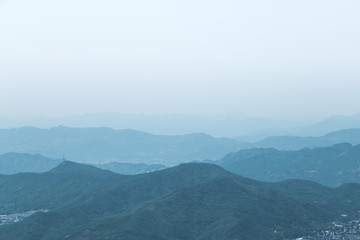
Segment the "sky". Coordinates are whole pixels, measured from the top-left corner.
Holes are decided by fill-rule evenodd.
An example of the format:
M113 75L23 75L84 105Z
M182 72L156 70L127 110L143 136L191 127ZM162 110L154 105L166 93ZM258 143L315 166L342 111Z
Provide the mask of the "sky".
M360 14L360 0L305 0L299 1L277 0L151 0L51 0L0 0L0 117L61 116L101 112L110 112L140 114L225 114L238 113L256 117L277 118L319 118L335 115L350 115L360 113Z

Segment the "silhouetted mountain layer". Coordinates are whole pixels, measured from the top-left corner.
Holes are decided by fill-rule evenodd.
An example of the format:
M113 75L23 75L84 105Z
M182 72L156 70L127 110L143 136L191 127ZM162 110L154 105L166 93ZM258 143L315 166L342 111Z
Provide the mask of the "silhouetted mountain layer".
M333 116L316 123L313 124L309 126L301 128L301 130L295 132L302 135L303 136L320 136L328 133L331 132L339 131L343 129L359 128L360 126L360 114L356 114L358 115L348 116Z
M89 127L107 127L115 129L136 129L140 131L148 132L160 135L180 135L195 132L204 132L214 136L231 137L249 135L241 139L243 141L251 141L254 133L256 139L262 139L263 137L256 136L259 134L267 137L279 132L289 132L287 130L303 126L303 124L286 121L277 121L251 117L240 114L213 115L209 116L194 115L172 114L157 115L135 114L103 113L90 114L70 116L66 117L54 118L16 119L8 119L0 118L0 128L18 128L24 126L32 126L40 128L49 128L61 125L78 128Z
M232 172L262 181L279 181L287 179L301 179L314 181L329 186L336 186L350 182L356 182L360 183L360 145L353 146L350 144L345 143L335 145L330 147L298 150L286 150L266 149L258 148L242 150L238 152L229 154L215 163Z
M36 173L45 172L55 167L63 161L58 159L53 159L47 158L39 154L33 155L29 154L9 153L4 154L0 155L0 174L13 174L23 172L34 172Z
M165 169L166 167L165 165L159 164L148 164L138 163L140 164L132 163L124 163L112 162L110 163L98 165L93 165L95 166L105 170L108 170L116 173L128 175L134 175L143 173L152 172L158 170Z
M349 129L332 132L323 136L319 137L309 137L287 136L276 136L267 138L261 141L257 142L253 144L254 147L271 148L286 150L296 150L304 148L324 147L329 146L340 143L350 143L354 145L360 144L360 128L353 129Z
M35 214L19 223L0 226L0 239L52 240L69 239L80 240L121 239L134 240L146 239L201 240L256 239L261 240L290 238L303 235L333 220L340 218L342 214L356 213L360 208L360 184L351 184L336 188L329 188L311 182L296 180L273 183L262 183L230 173L215 165L207 164L184 164L176 167L150 173L130 176L121 175L91 167L70 162L64 162L49 172L38 174L0 175L0 212L4 214L28 211L34 209L46 209L51 211Z
M74 128L60 127L49 129L42 129L27 127L18 129L0 130L0 153L14 152L36 154L40 154L52 158L61 158L64 154L67 159L74 160L78 162L98 164L112 162L158 164L173 165L183 162L201 161L205 159L216 160L220 159L228 153L247 148L256 147L284 149L299 149L307 147L311 148L323 146L330 146L334 144L345 142L353 144L360 144L360 129L351 129L330 133L322 137L293 137L289 136L279 137L272 137L256 143L245 143L230 139L224 138L215 138L205 134L200 133L175 136L154 135L142 132L131 130L114 130L107 128Z
M57 159L53 159L45 157L39 154L34 155L30 154L16 153L7 153L0 156L0 174L5 174L7 175L19 173L39 173L48 171L60 164L64 160ZM112 163L100 164L92 164L93 166L98 167L105 170L109 170L113 172L122 174L131 175L144 173L164 169L167 167L161 164L146 164L126 163L110 162Z
M238 150L241 144L235 140L223 138L214 138L205 134L193 134L177 136L170 136L154 135L142 132L131 130L114 130L107 128L72 128L60 127L48 129L42 129L27 127L18 129L0 130L0 153L13 152L40 154L53 158L61 158L64 154L67 159L73 160L84 163L115 162L148 163L160 163L169 165L181 162L197 161L205 159L219 159L228 153Z

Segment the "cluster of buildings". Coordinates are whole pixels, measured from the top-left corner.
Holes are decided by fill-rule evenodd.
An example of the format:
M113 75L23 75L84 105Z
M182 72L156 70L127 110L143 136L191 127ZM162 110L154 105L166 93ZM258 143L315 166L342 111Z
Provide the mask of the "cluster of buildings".
M327 230L320 231L313 235L296 239L297 240L360 240L360 220L353 220L346 223L342 223L334 222L331 224Z
M17 213L6 215L0 215L0 225L8 224L13 223L19 222L28 217L29 217L35 213L40 212L46 212L49 210L45 210L41 209L39 210L35 210L21 213Z

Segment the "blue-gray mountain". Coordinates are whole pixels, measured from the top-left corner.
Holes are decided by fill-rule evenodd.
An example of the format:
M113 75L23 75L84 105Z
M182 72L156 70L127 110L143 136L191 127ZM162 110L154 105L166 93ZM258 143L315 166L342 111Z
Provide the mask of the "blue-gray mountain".
M134 175L138 174L151 172L164 169L166 168L166 166L161 164L151 164L137 163L139 164L133 163L126 163L110 162L112 163L103 164L99 166L100 165L93 165L95 166L105 170L108 170L116 173L128 175Z
M295 135L308 136L320 136L330 132L333 132L338 131L344 129L359 128L360 126L360 114L356 114L358 115L348 116L333 116L321 121L306 127L300 129L300 130L296 131Z
M156 134L165 135L178 135L196 132L204 132L216 136L225 136L227 137L242 136L245 141L252 141L254 138L258 140L272 135L279 132L289 132L285 129L290 129L302 126L302 124L294 123L287 121L274 121L263 119L250 117L240 114L213 115L211 116L189 115L174 114L156 115L132 114L106 113L100 113L98 114L89 114L57 118L39 118L23 120L15 119L6 119L0 118L0 128L16 128L24 126L32 126L40 128L49 128L54 126L63 125L73 127L107 127L115 129L135 129ZM257 136L259 134L262 136ZM248 137L243 136L248 135Z
M215 136L238 137L238 140L254 142L261 140L267 137L278 135L311 136L321 136L330 132L338 131L342 129L360 128L360 114L352 116L333 116L322 121L311 124L307 121L303 121L295 122L287 120L273 120L249 117L244 115L234 114L205 116L173 114L159 115L155 115L107 113L98 113L56 118L43 118L25 119L21 120L0 118L0 128L16 128L24 126L32 126L40 128L49 128L54 126L63 125L73 127L107 127L115 129L136 129L142 131L163 135L176 135L194 132L204 132Z
M329 186L336 186L350 182L360 182L360 145L353 146L350 144L344 143L335 145L330 147L298 150L286 150L266 149L258 148L241 150L237 152L229 154L222 159L214 162L228 170L241 175L263 181L279 181L287 179L301 179L314 181ZM22 172L44 172L49 170L59 164L61 160L51 159L38 155L11 153L0 155L0 174L12 174ZM99 165L94 163L94 166L117 173L126 174L139 174L163 169L167 166L160 164L150 164L122 163L112 162Z
M38 173L45 172L55 167L63 161L59 159L51 159L43 156L39 154L27 154L11 153L7 153L0 155L0 174L14 174L22 172L31 172Z
M216 160L220 159L227 154L241 149L255 147L273 147L279 149L300 149L306 147L312 148L322 146L330 146L334 144L345 142L353 144L360 144L360 129L352 129L344 130L328 134L322 137L272 137L256 143L246 143L226 138L216 138L201 133L173 136L156 135L132 130L115 130L107 128L72 128L60 127L48 129L42 129L27 127L24 128L0 130L0 154L11 152L38 154L53 158L62 158L64 153L66 159L84 163L92 163L97 164L111 162L122 162L173 165L182 162L201 161L205 159Z
M235 140L224 138L215 138L202 133L174 136L154 135L142 132L131 130L115 130L107 128L72 128L60 127L48 129L41 129L29 127L17 129L6 129L0 130L0 153L14 152L38 154L53 158L62 158L64 153L66 159L84 163L116 162L147 163L160 163L168 165L184 162L195 161L199 161L205 159L219 159L228 153L238 150L242 144Z
M7 153L0 155L0 174L5 174L7 175L19 173L39 173L48 171L60 164L64 160L60 159L51 159L38 154ZM95 164L92 165L105 170L109 170L117 173L129 175L150 172L166 168L166 166L161 164L148 164L124 163L113 162L99 165Z
M215 162L224 168L235 173L248 177L263 181L279 181L287 179L301 179L314 181L329 186L337 186L344 183L355 182L360 183L360 145L353 146L347 143L342 143L330 147L296 150L277 150L272 148L268 149L257 148L241 150L235 153L229 154L222 159Z
M226 240L230 239L259 240L294 238L305 235L346 214L350 217L360 209L360 184L349 184L336 188L330 188L306 181L295 180L276 183L264 183L249 179L230 173L215 165L207 164L186 164L152 173L129 176L121 175L84 165L69 162L65 162L48 172L39 174L0 175L0 213L5 214L41 209L50 210L46 212L39 212L18 223L0 226L0 238L15 240L58 240L62 239L83 240L117 239L136 240L150 239L171 240Z
M286 150L295 150L305 148L323 147L345 142L350 143L354 145L360 144L360 128L356 128L352 129L347 129L329 133L323 136L319 137L310 137L288 136L276 136L267 138L261 141L257 142L253 144L254 147L271 148L281 149Z

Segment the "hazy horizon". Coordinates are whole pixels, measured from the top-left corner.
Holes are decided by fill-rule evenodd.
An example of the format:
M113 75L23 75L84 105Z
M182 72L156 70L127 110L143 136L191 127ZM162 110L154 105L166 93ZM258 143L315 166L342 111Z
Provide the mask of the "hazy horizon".
M203 133L211 135L215 137L226 137L235 138L242 141L253 142L261 140L271 136L291 135L302 136L322 136L328 133L351 128L360 128L360 114L349 116L334 116L316 121L303 120L275 119L256 118L240 114L212 115L193 115L171 114L158 115L140 114L97 113L92 114L76 115L60 117L14 118L6 118L0 117L0 129L8 129L26 127L46 128L47 129L60 126L78 128L111 128L115 130L119 130L130 129L154 134L167 135L179 135L197 133Z
M357 30L360 18L356 11L360 6L359 1L311 1L291 2L283 0L271 1L167 1L161 0L151 1L86 1L4 0L0 2L0 112L2 117L68 116L100 112L110 112L136 114L185 114L206 115L241 114L258 118L298 119L317 120L334 115L353 115L359 113L360 64L360 34Z

